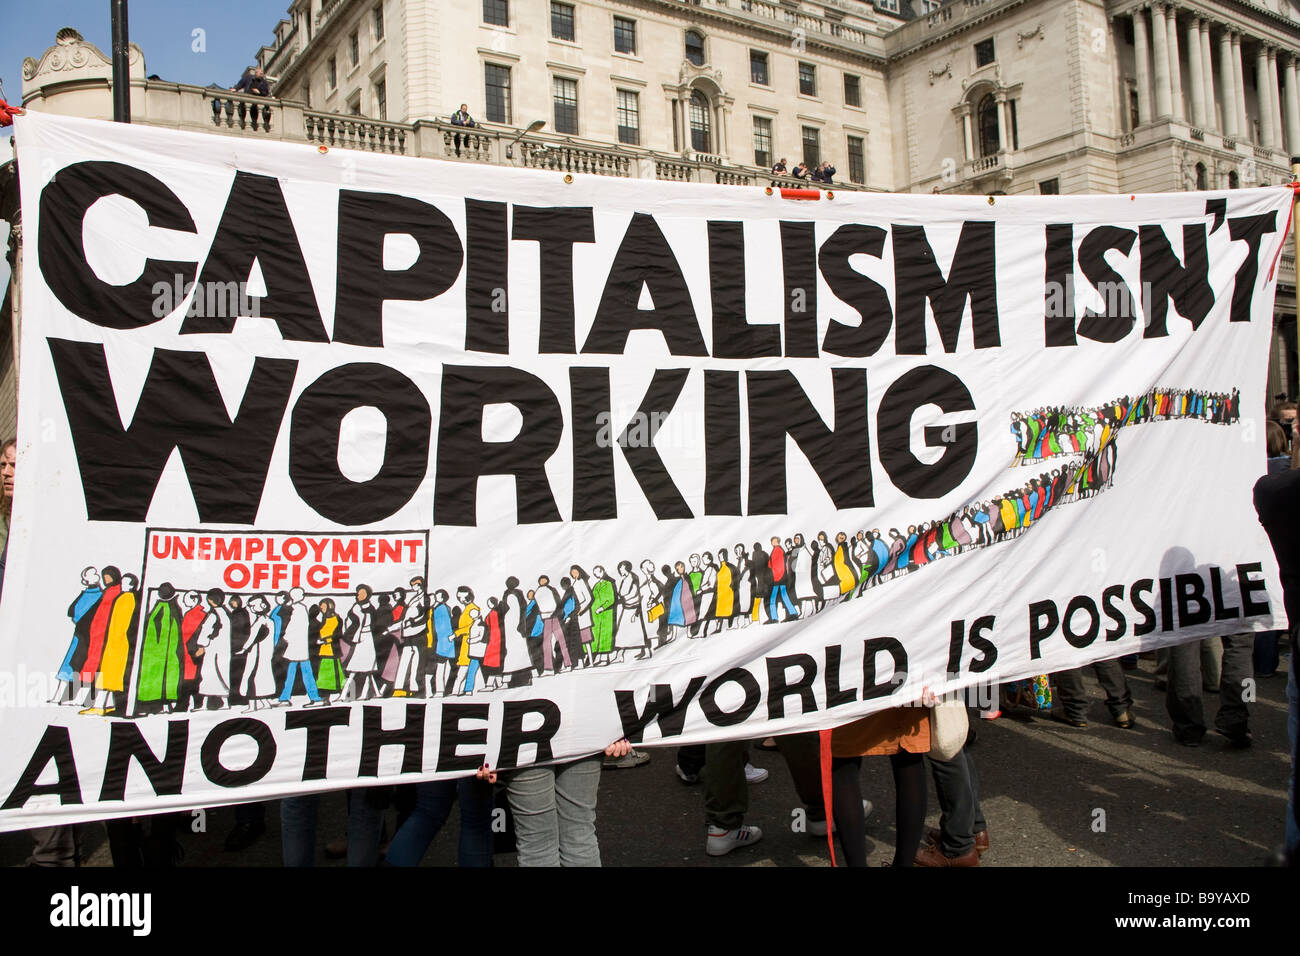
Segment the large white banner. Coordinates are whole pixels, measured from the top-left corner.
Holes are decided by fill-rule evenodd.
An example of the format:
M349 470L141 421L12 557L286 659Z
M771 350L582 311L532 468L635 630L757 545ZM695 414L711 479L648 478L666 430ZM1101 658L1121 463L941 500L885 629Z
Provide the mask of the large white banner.
M1264 393L1277 260L1288 224L1289 189L1110 197L940 197L829 192L803 200L759 189L635 181L454 164L33 115L16 121L26 242L17 496L0 620L0 829L259 799L303 791L463 774L591 754L616 739L687 743L822 728L933 692L1041 674L1206 635L1281 626L1277 568L1251 506L1250 487L1264 469Z

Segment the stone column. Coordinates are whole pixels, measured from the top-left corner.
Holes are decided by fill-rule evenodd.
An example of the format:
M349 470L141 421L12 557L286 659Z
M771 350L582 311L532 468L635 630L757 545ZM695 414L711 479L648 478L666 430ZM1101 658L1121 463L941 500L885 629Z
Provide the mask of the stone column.
M1000 154L1010 151L1010 132L1007 120L1008 111L1005 94L999 92L996 96L998 122L998 146Z
M1167 12L1169 70L1171 94L1171 115L1176 121L1185 119L1184 101L1181 78L1180 48L1177 23L1177 8L1170 6Z
M1152 34L1154 54L1154 117L1158 119L1171 116L1171 95L1169 71L1168 38L1168 29L1164 6L1160 4L1152 4Z
M969 102L963 102L961 105L961 112L963 127L965 154L966 161L969 162L975 159L972 123L971 106Z
M1284 136L1282 116L1282 106L1280 97L1277 56L1279 51L1271 47L1268 51L1268 75L1270 99L1270 111L1269 116L1273 129L1273 146L1280 151L1284 151Z
M1291 155L1300 155L1300 100L1298 96L1300 92L1297 88L1297 57L1292 53L1285 68L1285 92L1287 147Z
M1202 60L1204 76L1204 98L1206 121L1207 125L1213 127L1217 125L1216 106L1212 50L1210 39L1210 22L1202 18L1199 29L1199 41L1202 52Z
M1234 32L1232 38L1233 75L1236 94L1235 108L1236 112L1236 125L1241 139L1251 141L1251 131L1246 105L1244 87L1244 72L1242 63L1241 42L1241 35Z
M1202 49L1200 39L1200 19L1193 16L1188 24L1187 36L1190 76L1191 118L1194 125L1203 129L1208 125L1206 121L1204 91L1204 77L1202 61Z
M1237 100L1231 32L1225 29L1219 38L1220 79L1222 86L1221 106L1222 112L1222 132L1229 138L1234 138L1238 135L1237 116Z
M1256 71L1257 103L1259 122L1259 145L1271 149L1274 144L1274 125L1272 119L1272 97L1268 77L1269 56L1266 47L1261 43L1256 52Z
M1134 31L1135 61L1135 71L1138 99L1139 124L1149 123L1152 119L1151 84L1149 68L1150 58L1150 47L1144 9L1135 9L1132 16ZM1128 104L1124 103L1124 111L1128 113Z

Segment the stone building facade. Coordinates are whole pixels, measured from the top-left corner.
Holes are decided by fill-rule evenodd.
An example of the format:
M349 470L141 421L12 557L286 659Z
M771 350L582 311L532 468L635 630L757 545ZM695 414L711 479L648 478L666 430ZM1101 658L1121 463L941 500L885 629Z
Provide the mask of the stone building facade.
M767 185L773 161L828 160L837 167L836 189L989 194L1153 192L1279 184L1291 180L1289 156L1300 152L1300 6L1290 0L874 0L463 0L457 3L404 0L292 0L270 43L254 55L274 81L270 101L147 78L142 50L131 51L133 121L233 135L275 138L446 159L645 178ZM53 47L24 64L23 100L30 109L110 118L110 65L102 52L65 30ZM1289 252L1282 259L1269 394L1296 393L1295 262ZM479 125L469 132L448 122L462 102Z

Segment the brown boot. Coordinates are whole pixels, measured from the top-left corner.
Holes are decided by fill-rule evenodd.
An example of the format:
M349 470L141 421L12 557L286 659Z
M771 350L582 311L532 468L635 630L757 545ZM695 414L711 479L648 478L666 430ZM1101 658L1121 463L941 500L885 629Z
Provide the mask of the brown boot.
M925 845L919 849L913 863L918 867L974 867L979 866L979 855L974 847L963 855L956 857L950 857L944 854L936 845Z

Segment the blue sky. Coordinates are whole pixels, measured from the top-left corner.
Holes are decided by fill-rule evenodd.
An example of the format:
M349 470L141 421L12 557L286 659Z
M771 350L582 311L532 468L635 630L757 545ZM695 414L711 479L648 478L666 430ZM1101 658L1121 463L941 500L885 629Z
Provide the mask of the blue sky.
M156 74L166 80L205 86L213 82L233 86L260 47L273 41L273 27L286 13L290 0L238 0L222 2L211 0L129 0L129 39L144 50L146 74ZM0 84L5 99L13 105L22 103L22 62L27 56L38 58L53 42L59 28L70 25L107 54L111 54L110 0L5 0L0 31ZM7 283L9 270L0 255L0 287ZM194 30L202 30L203 49L197 51ZM0 159L10 158L7 142L0 151ZM3 129L0 136L8 138L12 129Z
M144 51L146 71L167 80L205 86L213 82L233 86L259 47L273 41L273 27L286 13L290 0L129 0L129 38ZM0 29L0 80L6 101L19 105L22 97L22 62L26 56L37 58L53 43L59 27L74 26L85 38L109 55L111 51L110 0L24 0L4 3L3 25ZM195 51L194 30L203 30L203 51Z

